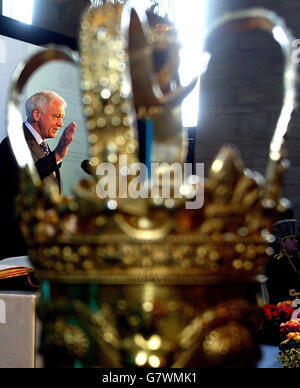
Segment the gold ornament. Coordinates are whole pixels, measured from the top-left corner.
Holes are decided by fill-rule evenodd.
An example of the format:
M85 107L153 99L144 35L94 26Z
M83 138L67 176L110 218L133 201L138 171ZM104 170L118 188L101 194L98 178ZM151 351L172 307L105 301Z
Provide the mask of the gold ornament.
M129 167L138 160L137 118L153 121L154 135L151 162L179 163L182 170L186 154L186 136L181 124L181 102L194 86L196 80L186 87L181 87L178 76L178 41L173 25L161 18L141 12L130 1L109 3L87 10L82 18L80 36L80 59L71 51L52 47L36 54L18 68L13 80L8 107L8 131L17 160L22 170L21 189L18 204L22 229L30 247L30 257L43 287L39 311L43 324L42 350L46 366L70 366L79 365L93 367L179 367L254 366L260 356L254 338L259 322L258 293L267 257L275 211L282 208L281 192L282 178L286 168L283 150L284 139L295 102L296 67L291 60L292 37L282 21L272 12L260 9L247 10L226 15L214 24L207 34L233 27L239 30L258 28L272 33L282 48L285 59L284 87L285 95L282 111L270 147L270 159L265 178L244 168L239 152L232 145L224 146L214 160L205 182L187 184L185 194L204 189L204 207L187 210L184 205L190 197L184 194L181 199L175 197L176 183L171 180L171 199L144 198L130 199L127 191L113 200L100 198L97 194L97 175L78 182L72 198L61 198L56 187L47 186L39 180L25 140L21 134L15 135L15 128L23 126L19 107L24 86L34 70L46 62L58 59L80 64L82 98L90 147L91 162L96 169L102 163L111 163L120 174L120 156L126 156ZM166 59L154 67L153 57ZM127 186L132 182L132 176L125 176ZM49 283L50 295L45 291Z

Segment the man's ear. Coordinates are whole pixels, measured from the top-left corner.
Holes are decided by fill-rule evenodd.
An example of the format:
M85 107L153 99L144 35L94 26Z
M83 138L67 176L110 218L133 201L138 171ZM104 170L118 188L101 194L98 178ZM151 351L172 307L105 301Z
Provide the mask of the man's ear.
M41 110L39 108L35 108L33 111L33 113L32 113L34 121L38 122L40 120L41 114Z

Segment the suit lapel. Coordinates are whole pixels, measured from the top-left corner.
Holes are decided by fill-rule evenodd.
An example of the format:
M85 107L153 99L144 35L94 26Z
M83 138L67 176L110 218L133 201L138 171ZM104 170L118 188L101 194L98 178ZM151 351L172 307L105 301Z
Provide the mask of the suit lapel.
M34 160L34 162L45 157L44 153L42 149L32 134L25 125L24 123L23 126L24 135ZM61 192L61 180L59 168L57 166L57 168L51 177L50 175L49 178L54 180L58 185Z
M28 145L33 157L34 161L36 161L44 157L45 156L42 149L37 142L34 137L24 124L23 126L24 134L24 135Z

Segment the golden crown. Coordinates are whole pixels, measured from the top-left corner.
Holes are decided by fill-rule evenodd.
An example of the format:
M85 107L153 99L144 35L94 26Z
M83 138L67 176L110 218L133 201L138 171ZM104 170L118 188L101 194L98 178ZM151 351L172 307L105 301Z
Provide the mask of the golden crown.
M266 251L274 215L274 208L280 204L281 177L285 169L282 152L282 143L289 119L286 109L293 110L292 84L296 75L285 73L287 96L271 146L269 167L265 181L244 168L237 151L231 146L224 146L213 163L204 188L205 203L203 207L197 210L184 209L187 198L168 200L116 198L116 210L109 210L109 199L101 200L96 193L97 179L82 180L75 189L73 199L60 198L55 187L45 187L42 183L34 184L37 179L35 171L25 172L19 206L22 222L22 229L32 248L30 254L37 271L51 277L88 277L105 278L113 275L116 279L159 277L163 281L180 277L195 279L199 276L218 275L237 276L260 273L267 258ZM107 3L103 7L89 9L82 18L80 40L80 62L82 78L82 98L89 131L89 139L92 164L96 167L102 162L112 162L118 171L119 155L125 155L129 165L138 161L138 146L135 116L154 120L154 161L158 163L167 162L183 164L185 159L184 133L181 122L180 104L195 82L185 88L179 86L175 93L170 91L170 84L178 79L178 44L173 26L160 18L150 18L150 24L136 11L120 4ZM260 13L253 11L225 18L213 26L212 30L220 29L229 24L242 24L245 20L252 28L255 20L256 27L270 30L281 25L280 20L269 12ZM63 59L75 61L69 52L49 50L32 57L22 71L16 86L29 67L33 69L50 59ZM167 57L166 61L153 69L153 54ZM286 51L286 42L279 42Z
M97 193L97 175L81 180L75 188L73 198L61 198L56 187L43 184L37 176L30 154L26 151L19 153L20 145L26 150L25 139L16 138L13 130L22 122L19 110L20 100L23 88L31 72L47 61L57 59L78 63L77 55L67 50L51 48L35 55L19 67L13 82L8 109L8 130L22 173L21 191L18 203L22 230L30 246L30 256L39 278L69 284L134 285L200 285L256 282L268 259L268 251L275 214L285 207L281 197L282 178L287 166L283 150L285 136L295 100L296 65L291 62L291 36L281 19L271 12L259 8L226 15L214 24L208 33L234 26L240 29L262 29L271 32L282 48L285 59L284 85L285 91L284 103L270 147L270 158L265 178L245 168L235 146L225 145L216 157L205 181L189 180L185 183L181 198L172 197L168 199L142 198L135 199L116 197L112 203L110 199L100 199ZM195 81L186 87L181 87L178 78L178 41L173 25L166 20L142 11L127 1L125 5L117 2L90 9L82 16L80 38L80 57L82 100L87 123L91 162L95 169L102 163L111 163L120 172L120 155L126 156L129 166L139 161L136 118L152 121L154 129L153 163L179 163L182 170L186 155L186 136L181 123L181 102L194 86ZM203 328L203 321L187 325L190 331L183 331L181 341L184 349L188 348ZM204 194L204 205L198 209L186 209L186 202L202 190ZM219 337L226 336L232 328L224 326L220 330ZM186 365L184 353L176 365ZM127 176L127 185L133 177ZM134 348L140 348L135 340ZM173 181L172 194L176 188Z

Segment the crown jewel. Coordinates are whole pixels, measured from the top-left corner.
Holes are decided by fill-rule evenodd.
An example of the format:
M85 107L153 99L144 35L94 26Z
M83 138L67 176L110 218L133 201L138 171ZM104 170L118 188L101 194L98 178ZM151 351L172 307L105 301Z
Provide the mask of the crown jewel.
M204 180L188 180L182 184L186 189L180 199L174 196L178 184L171 178L171 198L130 198L118 195L113 201L99 198L97 175L80 181L74 189L73 198L61 198L56 188L39 182L30 155L17 156L17 142L9 125L9 131L19 164L23 168L19 203L22 230L30 245L30 256L40 279L49 281L60 295L62 285L102 285L99 297L102 313L92 313L83 300L75 302L61 296L41 310L50 344L44 343L45 350L62 346L70 355L84 359L87 365L123 365L122 352L133 354L151 351L151 335L159 335L158 357L159 365L187 366L201 361L206 365L222 363L225 356L251 346L252 323L244 323L243 315L254 301L247 301L245 289L257 281L268 258L268 249L275 212L285 206L281 199L281 180L286 167L282 147L293 104L295 73L286 41L279 41L286 58L285 88L286 96L282 113L271 144L270 159L265 178L245 168L238 151L232 145L224 145L212 164L208 177ZM172 24L156 15L141 12L139 7L116 2L89 9L82 17L80 39L80 61L82 98L90 147L91 162L96 170L103 163L110 163L119 174L121 157L125 157L129 167L140 160L136 118L151 122L154 130L151 163L178 163L182 172L186 154L186 135L181 123L181 102L194 86L195 81L186 87L181 86L178 77L179 42ZM271 32L275 26L282 29L288 41L291 37L280 19L266 10L250 10L227 15L212 27L212 31L234 23L243 28L258 27ZM50 59L61 59L78 63L78 58L68 51L50 48L32 57L17 73L12 88L9 115L15 114L28 73ZM93 338L101 352L87 362L88 346L81 328L68 324L68 313L86 320ZM196 209L186 209L185 203L200 192L204 192L204 205ZM74 343L59 345L57 338L68 331ZM183 308L184 312L178 327L170 320L176 312ZM134 308L141 308L141 321L135 325ZM230 346L222 353L224 338L230 338ZM240 329L242 342L237 344L236 329ZM125 178L128 187L134 178L128 174ZM110 319L114 305L118 319ZM97 358L102 351L108 356L107 360ZM235 290L227 295L226 283ZM112 297L104 286L112 287ZM117 322L123 319L127 322L124 327ZM210 286L211 300L206 294ZM214 335L212 327L219 327ZM158 177L164 173L158 170Z

